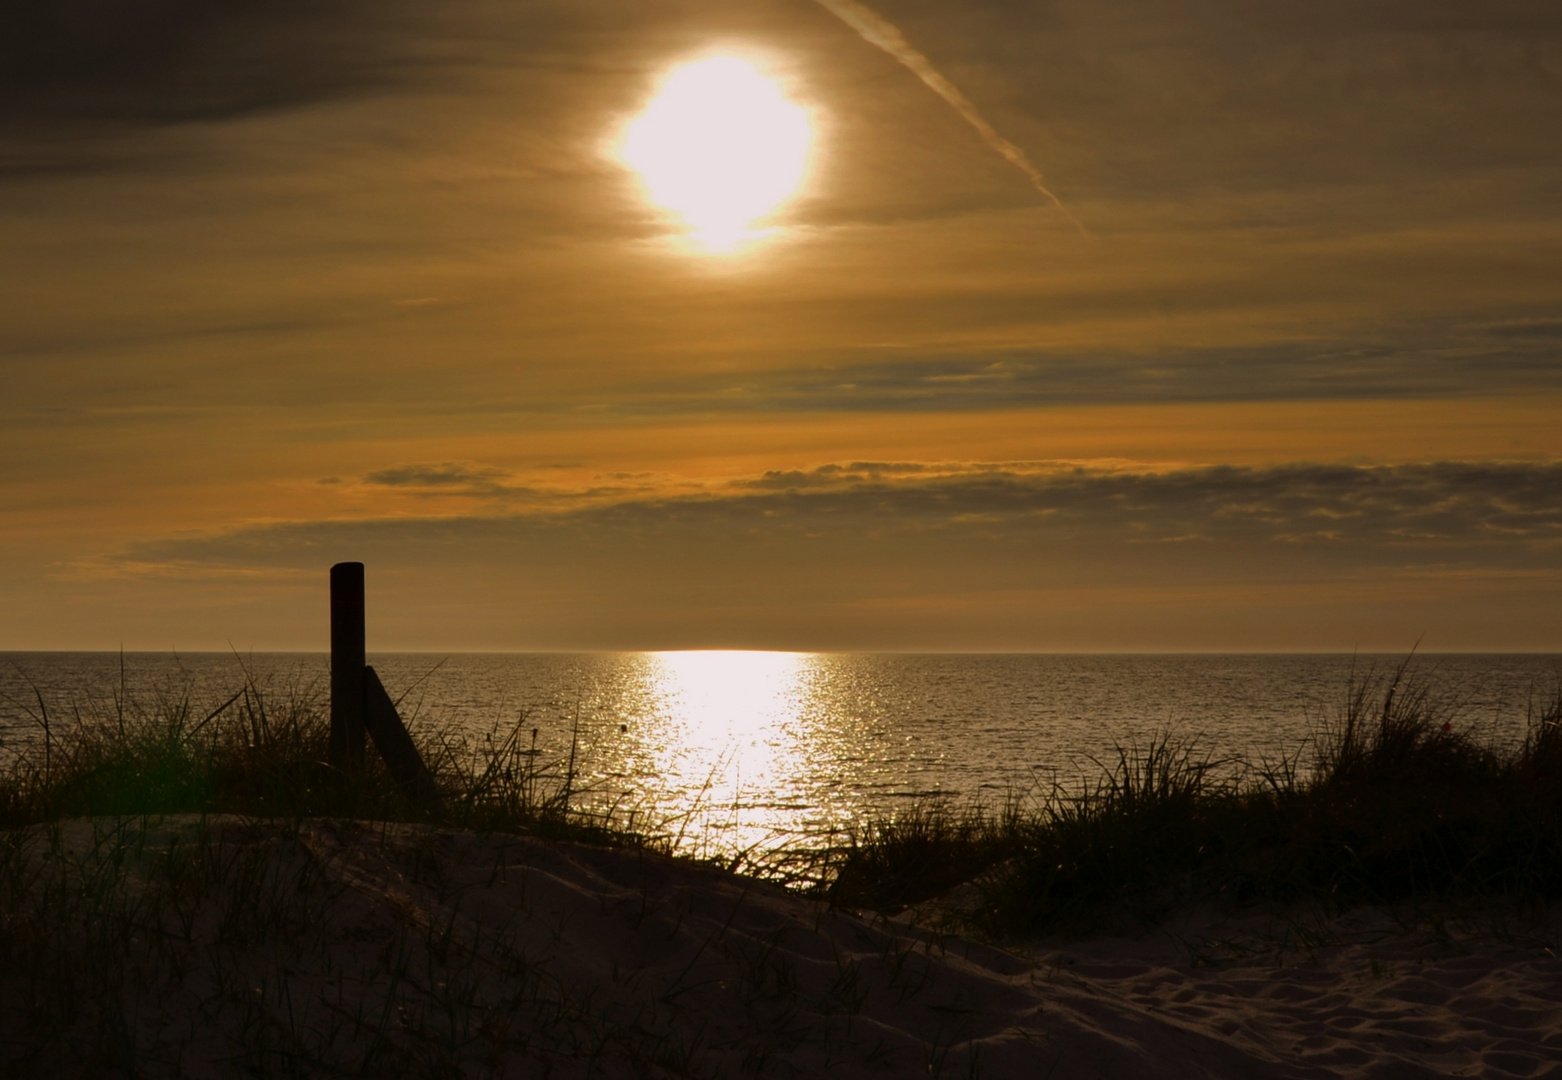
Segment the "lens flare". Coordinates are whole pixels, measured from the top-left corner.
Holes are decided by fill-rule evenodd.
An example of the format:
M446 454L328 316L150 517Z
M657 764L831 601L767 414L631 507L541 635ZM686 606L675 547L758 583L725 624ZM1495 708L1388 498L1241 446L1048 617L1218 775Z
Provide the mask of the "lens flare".
M755 226L778 210L799 188L808 170L813 134L809 111L789 100L774 82L741 58L720 56L689 63L670 74L646 110L629 125L619 153L625 163L638 173L649 199L683 219L695 244L711 252L730 252L759 234Z

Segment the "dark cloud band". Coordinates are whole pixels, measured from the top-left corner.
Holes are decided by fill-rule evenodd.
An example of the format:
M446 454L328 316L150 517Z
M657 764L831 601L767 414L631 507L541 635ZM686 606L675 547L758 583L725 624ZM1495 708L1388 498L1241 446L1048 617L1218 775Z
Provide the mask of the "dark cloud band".
M887 559L911 567L927 560L955 560L966 577L1016 560L1055 559L1073 563L1120 559L1214 570L1246 560L1259 575L1298 569L1476 565L1493 570L1553 568L1562 546L1562 464L1442 462L1378 467L1300 464L1268 468L1221 467L1156 471L1113 470L1052 463L953 466L922 463L852 463L803 472L769 472L719 494L672 498L633 497L584 509L480 516L267 525L204 538L138 543L119 558L125 564L313 565L323 550L376 550L391 560L425 559L434 548L451 557L486 562L539 559L545 563L623 561L626 565L710 553L723 561L851 563Z
M1502 333L1484 330L1455 331L1445 340L1458 345L1435 350L1404 341L1393 345L1312 343L1201 350L1164 350L1151 355L1048 355L1037 352L839 362L810 370L765 373L734 389L732 378L707 393L729 408L775 411L936 411L1062 404L1416 398L1476 393L1495 388L1562 389L1562 366L1556 362L1556 347L1538 324ZM698 386L666 388L652 399L666 408L695 407L707 394Z

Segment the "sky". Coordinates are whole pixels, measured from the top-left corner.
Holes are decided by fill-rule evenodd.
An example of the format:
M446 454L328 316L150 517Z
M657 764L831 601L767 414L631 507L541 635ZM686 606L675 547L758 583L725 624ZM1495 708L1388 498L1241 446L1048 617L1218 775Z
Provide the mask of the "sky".
M366 562L370 650L791 649L1114 651L1562 650L1562 7L1542 0L961 0L253 0L0 0L0 649L317 650L327 647L327 569L341 559ZM627 134L680 70L715 59L739 60L808 125L798 186L731 246L710 245L624 156ZM738 127L761 146L781 139L758 118Z

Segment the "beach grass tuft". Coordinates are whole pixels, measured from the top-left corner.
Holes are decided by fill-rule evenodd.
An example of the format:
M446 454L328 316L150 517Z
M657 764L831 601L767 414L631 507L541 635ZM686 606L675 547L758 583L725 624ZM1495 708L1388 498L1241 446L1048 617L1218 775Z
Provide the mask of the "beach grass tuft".
M214 710L197 710L188 687L166 687L146 702L117 696L105 707L75 708L68 719L50 715L41 694L28 709L44 737L41 745L13 753L0 772L0 829L77 818L223 814L270 820L329 818L419 823L626 845L651 842L646 837L584 807L573 756L549 757L536 746L538 733L525 716L480 736L420 724L412 734L442 796L437 802L408 796L376 754L370 753L361 772L349 776L328 765L330 720L327 696L318 685L289 683L275 690L246 672L242 687Z
M818 890L836 904L894 912L931 900L953 885L974 881L981 895L965 924L991 933L1086 932L1123 919L1153 921L1179 906L1208 900L1313 902L1339 911L1362 905L1430 901L1441 903L1546 903L1562 897L1562 687L1532 713L1523 745L1503 750L1483 744L1472 727L1460 723L1457 702L1440 696L1406 664L1391 672L1354 679L1337 713L1319 728L1305 753L1259 765L1210 759L1193 744L1164 735L1143 746L1121 746L1084 784L1013 798L996 810L935 804L860 830L828 854Z

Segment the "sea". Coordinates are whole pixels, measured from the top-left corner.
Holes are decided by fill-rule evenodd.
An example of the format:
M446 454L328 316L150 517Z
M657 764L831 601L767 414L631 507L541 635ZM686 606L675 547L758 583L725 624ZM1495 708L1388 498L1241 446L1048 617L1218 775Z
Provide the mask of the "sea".
M411 728L475 756L513 737L541 768L572 763L576 806L664 836L692 855L735 860L782 848L832 843L850 831L936 801L998 805L1007 800L1041 799L1088 784L1125 749L1168 737L1228 770L1291 762L1305 772L1313 740L1337 718L1354 689L1403 675L1423 686L1449 721L1498 747L1516 745L1539 707L1555 698L1562 675L1562 656L1553 654L1297 655L902 654L690 651L570 654L373 654L369 657ZM0 653L0 756L38 756L46 717L56 734L73 724L104 724L187 700L193 720L203 719L248 683L277 703L291 696L326 703L329 660L325 654L34 653Z

